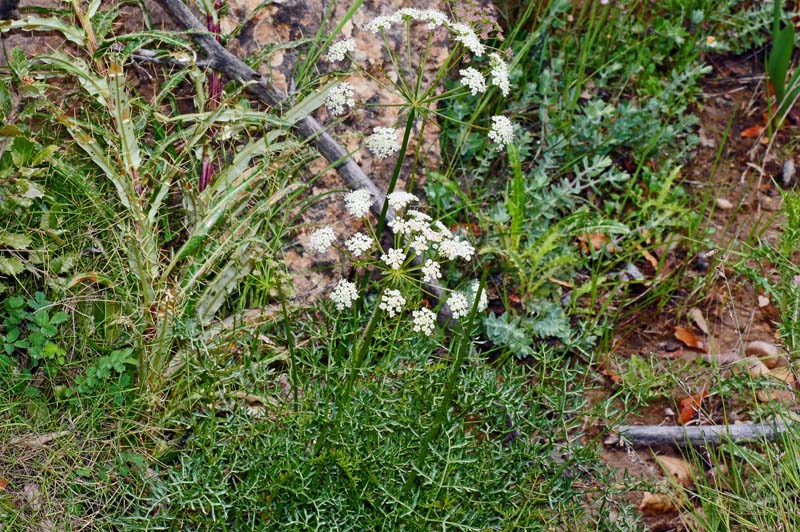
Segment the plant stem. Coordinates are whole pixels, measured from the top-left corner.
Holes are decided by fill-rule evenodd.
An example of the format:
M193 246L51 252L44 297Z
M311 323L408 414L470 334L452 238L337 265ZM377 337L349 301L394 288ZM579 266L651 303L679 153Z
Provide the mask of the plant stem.
M421 469L430 451L430 445L440 432L451 403L454 391L459 378L461 367L467 352L466 346L471 344L471 338L470 334L477 311L479 301L483 292L488 271L484 271L479 286L475 293L474 299L467 323L458 334L458 346L456 350L456 358L453 364L449 378L445 388L443 397L435 414L432 426L427 432L424 437L415 462L415 467L403 488L403 493L407 494L409 489L415 484L418 478L418 473Z

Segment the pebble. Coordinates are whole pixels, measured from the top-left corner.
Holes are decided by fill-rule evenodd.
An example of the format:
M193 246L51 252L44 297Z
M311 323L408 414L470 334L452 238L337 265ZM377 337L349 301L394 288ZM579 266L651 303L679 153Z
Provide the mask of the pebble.
M759 340L747 342L745 349L745 354L749 357L756 357L760 359L767 368L772 369L788 365L788 360L780 353L778 349L773 343Z
M781 179L781 183L784 188L788 188L792 183L796 174L796 168L794 160L790 158L785 161L782 168Z
M716 200L716 204L719 209L724 210L729 210L733 209L734 205L728 200L725 198L721 197Z

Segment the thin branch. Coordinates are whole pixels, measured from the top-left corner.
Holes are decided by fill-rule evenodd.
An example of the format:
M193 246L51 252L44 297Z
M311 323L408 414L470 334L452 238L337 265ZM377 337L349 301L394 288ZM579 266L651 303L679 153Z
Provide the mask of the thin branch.
M269 84L261 75L223 47L181 0L158 0L160 4L180 26L186 29L189 35L205 52L209 67L231 79L242 83L250 94L268 105L280 107L287 97L285 93ZM310 115L296 122L294 129L300 136L311 141L323 157L334 166L352 190L364 188L369 190L374 200L370 210L379 217L385 200L385 195L352 159L349 154L324 128L320 123ZM440 300L444 292L439 284L428 284L428 289ZM439 316L449 320L451 315L448 306L442 305ZM386 216L387 221L394 219L391 210ZM414 259L415 264L421 264L421 258L417 255Z
M630 426L617 426L613 430L621 439L633 446L659 446L666 445L689 446L716 445L728 441L737 443L764 440L774 441L782 434L791 429L793 425L777 422L772 424L703 425L689 426L658 426L652 425Z

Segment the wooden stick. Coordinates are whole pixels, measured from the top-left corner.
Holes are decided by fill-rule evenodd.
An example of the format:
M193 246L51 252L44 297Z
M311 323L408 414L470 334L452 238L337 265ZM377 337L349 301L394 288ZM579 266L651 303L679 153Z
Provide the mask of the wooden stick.
M702 425L688 426L656 426L652 425L630 426L617 426L613 430L620 438L634 446L658 446L662 445L699 446L708 444L717 445L726 441L743 442L762 440L768 440L773 441L793 426L780 422L771 424Z
M286 99L286 94L269 84L261 75L223 47L181 0L158 0L160 4L180 26L188 30L189 35L205 52L209 68L221 73L229 78L243 83L248 92L266 104L279 107ZM311 141L323 157L334 166L352 190L364 188L368 190L374 199L371 209L376 216L380 216L386 196L352 159L347 151L312 117L308 116L298 121L294 126L295 131L302 137ZM432 294L441 299L444 292L441 286L435 283L426 285ZM451 316L450 309L444 304L440 311L440 317L447 321ZM390 208L386 218L387 222L395 218ZM416 255L413 262L417 265L421 264L420 256Z

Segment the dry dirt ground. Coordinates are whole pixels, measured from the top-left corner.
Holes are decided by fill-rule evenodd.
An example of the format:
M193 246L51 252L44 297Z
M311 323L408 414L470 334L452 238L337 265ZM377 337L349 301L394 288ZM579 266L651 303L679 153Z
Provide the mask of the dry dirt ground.
M747 423L754 403L781 402L788 411L797 411L795 369L788 362L797 356L788 353L781 347L777 331L778 311L767 295L750 281L734 271L749 247L760 241L776 243L782 221L780 187L796 187L796 178L784 183L783 164L791 155L791 138L796 127L789 125L776 136L774 144L767 149L766 140L742 136L742 130L762 123L766 109L762 62L758 57L710 58L714 70L704 82L704 97L697 110L700 120L700 145L684 170L682 185L692 197L705 205L704 216L711 231L707 251L693 256L682 255L680 243L665 252L676 255L666 259L667 268L680 264L672 274L681 276L679 288L663 312L644 309L620 323L607 365L612 378L607 379L607 393L612 393L620 384L616 380L633 356L652 357L665 372L676 372L676 382L668 396L651 402L628 417L628 425L680 425L680 400L706 391L738 368L751 366L743 358L758 351L747 347L751 341L762 341L777 348L778 358L767 363L784 366L785 389L755 398L710 395L702 400L698 412L687 424ZM682 457L676 448L621 448L616 443L606 446L603 459L617 470L621 482L625 475L651 483L663 483L664 474L654 456ZM687 512L656 510L645 516L650 531L686 531ZM702 342L704 349L693 349L676 337L676 326L685 328L693 338ZM763 272L768 280L777 274L771 264L751 262L747 264ZM635 505L642 503L645 490L629 492L624 498Z

